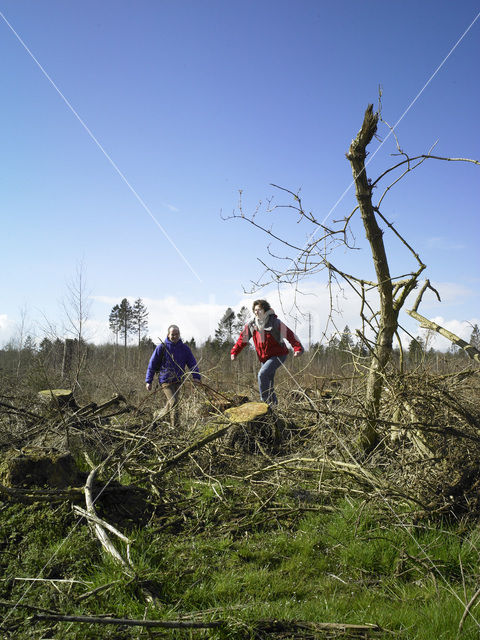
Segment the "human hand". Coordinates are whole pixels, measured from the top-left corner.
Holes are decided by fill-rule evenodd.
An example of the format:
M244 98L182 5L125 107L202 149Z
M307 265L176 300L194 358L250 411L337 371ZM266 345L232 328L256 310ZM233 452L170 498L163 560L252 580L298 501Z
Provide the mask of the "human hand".
M303 350L301 351L295 351L293 355L295 357L301 356L303 354Z
M236 355L235 354L231 354L231 359L233 362L236 358Z
M149 391L153 390L152 389L152 383L146 383L146 389Z

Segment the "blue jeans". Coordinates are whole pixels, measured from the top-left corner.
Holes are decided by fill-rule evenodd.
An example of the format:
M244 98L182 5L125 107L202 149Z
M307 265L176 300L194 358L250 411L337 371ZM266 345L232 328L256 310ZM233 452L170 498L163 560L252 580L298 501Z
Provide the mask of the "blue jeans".
M278 400L274 391L274 377L277 370L285 361L287 356L283 355L284 356L275 356L269 359L264 363L262 365L258 373L258 380L260 396L262 401L274 405L278 404Z

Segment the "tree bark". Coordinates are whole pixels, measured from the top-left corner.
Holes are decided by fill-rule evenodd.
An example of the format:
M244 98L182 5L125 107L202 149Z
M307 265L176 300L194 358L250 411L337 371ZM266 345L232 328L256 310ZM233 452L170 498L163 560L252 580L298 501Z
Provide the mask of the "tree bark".
M372 201L372 189L366 173L365 160L367 155L366 148L376 133L378 121L378 113L373 113L373 105L369 105L365 113L363 124L355 139L351 143L347 157L351 164L357 199L367 239L370 245L377 279L377 285L380 301L380 311L378 332L376 338L374 351L368 374L366 397L366 411L369 418L361 434L360 443L365 450L369 450L374 447L378 440L378 433L376 427L376 418L379 412L383 381L383 373L392 353L393 337L397 328L398 311L395 309L392 282L385 248L383 240L383 233L376 220L375 211Z

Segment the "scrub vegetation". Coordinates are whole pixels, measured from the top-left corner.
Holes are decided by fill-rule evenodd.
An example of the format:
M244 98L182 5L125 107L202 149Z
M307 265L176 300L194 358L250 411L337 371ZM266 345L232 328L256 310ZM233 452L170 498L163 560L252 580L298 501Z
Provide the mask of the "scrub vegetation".
M5 638L329 638L400 638L405 639L478 638L477 598L480 539L479 532L479 373L464 354L444 354L439 373L427 358L403 375L389 375L378 427L382 436L379 445L368 455L356 443L362 418L363 379L342 351L337 351L336 376L323 374L327 355L307 351L301 364L290 358L277 377L278 411L257 422L230 424L224 413L229 406L256 399L253 353L231 366L228 351L197 349L205 386L184 385L179 430L153 420L163 396L141 390L146 357L131 346L131 367L117 369L114 386L100 364L114 347L91 347L74 396L40 399L38 390L59 386L55 374L46 386L48 368L37 353L22 380L16 380L15 369L2 373L1 424L1 582L2 633ZM93 509L118 558L102 544L86 507L85 489L94 468ZM62 474L48 471L61 463Z

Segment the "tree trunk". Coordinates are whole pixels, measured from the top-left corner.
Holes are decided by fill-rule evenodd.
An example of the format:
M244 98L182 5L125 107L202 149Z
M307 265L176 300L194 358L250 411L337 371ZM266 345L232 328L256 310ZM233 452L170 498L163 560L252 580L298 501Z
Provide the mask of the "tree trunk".
M382 391L383 379L383 373L392 353L393 337L397 328L397 320L398 314L394 305L392 284L387 257L383 240L383 233L377 222L372 201L372 190L365 169L366 148L376 133L378 121L378 114L373 112L373 106L369 105L365 113L363 124L355 139L351 143L347 158L351 163L357 198L367 239L370 245L376 274L380 303L379 327L377 332L374 351L368 375L366 398L366 409L369 419L361 433L360 444L366 451L374 447L378 440L378 434L376 428L376 420L378 416Z

